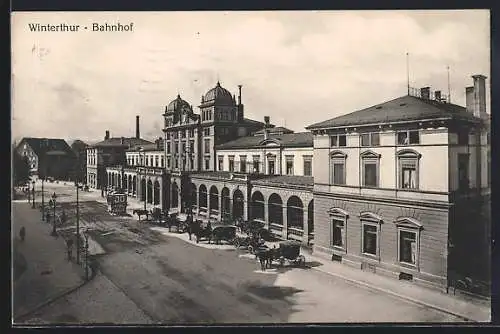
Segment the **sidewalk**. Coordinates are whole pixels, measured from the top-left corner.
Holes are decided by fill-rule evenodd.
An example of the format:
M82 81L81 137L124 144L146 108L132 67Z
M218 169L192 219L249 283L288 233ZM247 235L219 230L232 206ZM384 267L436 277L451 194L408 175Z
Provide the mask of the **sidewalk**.
M24 270L13 283L13 318L16 319L79 287L84 284L84 270L78 265L68 260L64 239L51 236L51 225L41 221L40 211L32 208L26 203L13 203L12 236L16 249L17 258L23 260ZM21 225L26 227L26 238L24 242L17 241Z
M404 281L400 281L387 277L349 267L340 263L329 261L309 253L305 253L307 262L315 261L323 264L312 269L314 269L375 290L414 302L423 306L436 309L442 311L461 317L469 321L484 322L491 322L491 305L489 301L466 299L462 297L450 295Z

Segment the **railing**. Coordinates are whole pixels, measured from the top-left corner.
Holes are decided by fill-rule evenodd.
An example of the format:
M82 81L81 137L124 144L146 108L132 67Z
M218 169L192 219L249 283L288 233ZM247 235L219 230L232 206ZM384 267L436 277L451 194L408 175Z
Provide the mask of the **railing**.
M427 98L430 100L432 100L440 102L445 103L449 102L449 96L447 95L441 94L440 98L438 101L435 96L432 92L429 91L429 95ZM422 94L421 89L412 87L409 87L409 95L412 96L420 98L424 98L424 96Z
M303 230L298 228L292 227L288 227L287 232L287 239L290 239L298 241L302 241L303 234Z

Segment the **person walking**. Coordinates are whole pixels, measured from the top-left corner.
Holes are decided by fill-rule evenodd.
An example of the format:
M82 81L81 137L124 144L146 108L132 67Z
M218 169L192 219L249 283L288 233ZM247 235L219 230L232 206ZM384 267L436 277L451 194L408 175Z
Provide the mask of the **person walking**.
M20 238L22 242L24 242L26 234L26 231L24 226L22 226L19 233L20 234Z
M66 241L67 249L68 261L71 261L72 257L73 243L73 238L72 240L71 238Z

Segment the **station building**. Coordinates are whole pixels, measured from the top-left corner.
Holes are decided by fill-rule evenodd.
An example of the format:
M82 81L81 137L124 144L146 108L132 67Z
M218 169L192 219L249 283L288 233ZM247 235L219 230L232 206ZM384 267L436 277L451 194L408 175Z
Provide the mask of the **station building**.
M490 165L489 116L486 112L485 76L475 75L473 87L466 87L466 107L450 104L437 90L431 98L429 86L387 102L308 126L314 137L314 203L315 239L314 252L333 260L361 269L440 288L446 288L456 276L488 281L490 276L490 189Z

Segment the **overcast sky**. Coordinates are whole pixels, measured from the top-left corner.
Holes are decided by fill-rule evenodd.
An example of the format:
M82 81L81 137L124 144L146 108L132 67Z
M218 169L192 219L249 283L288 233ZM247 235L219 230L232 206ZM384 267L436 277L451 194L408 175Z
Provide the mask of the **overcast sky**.
M406 94L406 51L410 54L410 86L419 87L430 86L447 94L447 64L450 68L452 102L465 106L465 87L472 85L472 74L481 74L490 77L490 11L482 10L465 11L375 11L175 12L138 13L58 12L12 13L13 111L13 135L16 140L24 136L76 139L92 142L101 141L107 128L115 137L135 135L135 115L141 115L141 136L151 139L162 135L162 113L166 105L179 94L199 111L200 97L220 80L222 86L237 95L237 84L243 84L242 97L245 107L245 117L262 121L269 114L272 123L300 132L308 125L344 114ZM89 29L78 32L30 32L27 23L88 25ZM133 32L90 32L93 23L133 23Z

